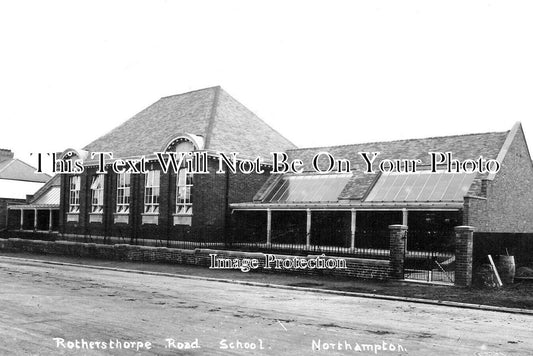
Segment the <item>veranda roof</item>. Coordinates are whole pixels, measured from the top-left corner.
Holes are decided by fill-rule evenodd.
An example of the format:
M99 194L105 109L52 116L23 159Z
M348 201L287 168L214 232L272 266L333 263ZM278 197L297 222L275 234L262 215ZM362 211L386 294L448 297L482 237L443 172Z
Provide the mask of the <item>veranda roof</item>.
M482 188L484 179L493 180L496 173L480 174L429 172L428 152L453 152L455 159L474 159L482 156L486 159L495 159L501 163L516 135L523 135L521 124L517 122L510 131L404 140L351 145L288 150L289 159L301 159L304 163L304 172L300 178L288 174L281 176L271 175L255 195L252 202L236 203L229 205L233 210L303 210L307 209L324 210L343 210L358 209L381 210L415 209L426 210L453 210L462 209L467 196L485 199L487 194ZM380 152L380 159L396 160L408 158L420 160L419 171L411 173L385 173L365 174L365 163L361 161L360 152ZM317 152L328 152L336 158L346 159L352 163L351 173L346 175L324 175L313 172L309 166ZM318 160L319 169L324 170L324 165Z
M366 198L364 202L378 202L391 203L412 202L416 203L429 202L447 202L451 203L455 202L462 203L469 190L474 178L477 174L469 173L451 173L441 172L420 171L412 173L394 173L382 174Z
M396 203L364 202L340 202L336 203L295 203L291 204L283 203L236 203L230 204L230 208L234 210L251 210L264 211L269 209L279 211L289 210L302 211L309 209L313 210L336 211L349 211L353 209L358 210L384 210L389 211L393 210L400 211L404 209L415 210L455 211L463 208L463 203L433 202L414 203L410 202Z
M341 193L351 176L351 174L330 174L324 175L314 174L312 175L287 175L281 178L270 191L263 202L268 203L286 203L309 202L319 203L332 202L336 202L340 193Z
M351 181L353 174L328 174L286 175L272 183L271 187L265 194L265 198L260 202L231 204L231 208L239 210L302 210L306 209L327 210L371 209L388 210L396 210L406 208L414 210L419 209L454 210L462 209L464 197L468 192L476 174L419 171L411 173L389 173L380 175L367 196L361 200L345 200L339 199L340 194Z

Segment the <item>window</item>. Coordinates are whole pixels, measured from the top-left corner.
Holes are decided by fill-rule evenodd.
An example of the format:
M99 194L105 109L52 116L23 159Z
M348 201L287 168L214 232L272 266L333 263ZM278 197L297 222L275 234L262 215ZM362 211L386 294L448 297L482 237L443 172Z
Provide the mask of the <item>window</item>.
M351 174L311 174L307 175L284 175L268 194L264 200L265 203L291 203L314 202L337 202L339 197L351 178Z
M122 173L117 175L117 197L116 212L125 214L129 213L130 191L130 173Z
M160 172L157 170L151 170L146 173L145 178L145 184L144 213L151 214L158 214L159 210L159 192Z
M72 176L70 177L69 186L69 213L79 213L80 191L80 176Z
M100 214L103 213L104 190L104 175L99 174L92 177L91 188L90 186L91 192L91 213L96 213Z
M192 173L189 172L187 168L184 167L179 170L177 178L176 189L176 214L181 215L192 215L192 188L193 184L192 177Z
M394 172L382 174L368 195L365 201L376 202L463 202L465 196L468 192L474 178L477 174L467 173L456 173L420 171L412 173L398 173Z
M187 164L192 162L192 157L187 157L182 167L178 171L176 179L176 189L175 204L174 225L192 225L192 195L193 177L191 172L187 168ZM185 137L180 137L176 139L167 147L167 151L174 151L178 153L183 152L194 152L197 146L192 141Z

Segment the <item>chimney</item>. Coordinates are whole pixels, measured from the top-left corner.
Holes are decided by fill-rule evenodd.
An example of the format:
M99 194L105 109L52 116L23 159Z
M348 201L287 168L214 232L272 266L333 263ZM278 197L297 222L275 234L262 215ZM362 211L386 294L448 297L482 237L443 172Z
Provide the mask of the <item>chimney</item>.
M13 159L14 155L14 154L11 150L7 149L1 149L0 147L0 162Z

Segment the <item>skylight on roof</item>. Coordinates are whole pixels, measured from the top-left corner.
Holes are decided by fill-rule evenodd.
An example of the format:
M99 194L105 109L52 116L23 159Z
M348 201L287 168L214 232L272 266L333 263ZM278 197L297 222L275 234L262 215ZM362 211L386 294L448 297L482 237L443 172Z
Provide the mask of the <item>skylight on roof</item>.
M432 173L428 171L420 171L413 173L385 173L381 175L365 200L367 202L462 202L469 189L476 174L470 173L446 173L442 172Z
M283 203L322 202L336 202L338 198L351 176L351 174L316 174L314 175L287 175L281 178L264 199L263 203Z

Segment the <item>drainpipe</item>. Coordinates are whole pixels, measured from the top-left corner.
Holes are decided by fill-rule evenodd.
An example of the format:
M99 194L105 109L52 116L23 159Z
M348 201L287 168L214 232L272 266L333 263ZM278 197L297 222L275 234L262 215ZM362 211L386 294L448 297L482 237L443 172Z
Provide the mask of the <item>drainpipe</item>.
M226 169L225 180L225 204L224 225L223 229L224 235L224 242L226 246L229 236L228 228L229 230L229 224L228 222L230 217L229 210L229 169Z

